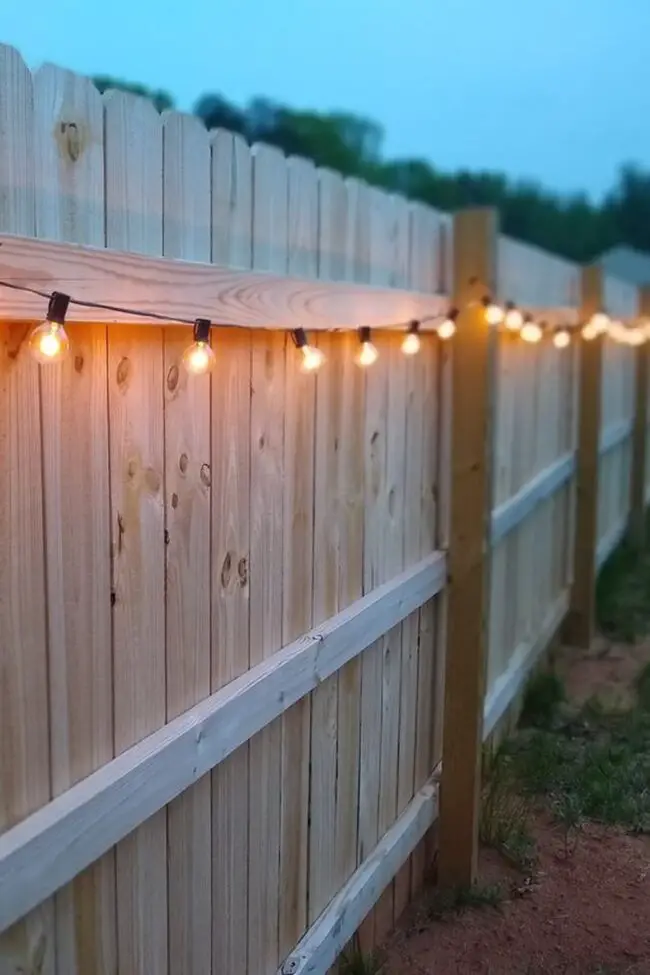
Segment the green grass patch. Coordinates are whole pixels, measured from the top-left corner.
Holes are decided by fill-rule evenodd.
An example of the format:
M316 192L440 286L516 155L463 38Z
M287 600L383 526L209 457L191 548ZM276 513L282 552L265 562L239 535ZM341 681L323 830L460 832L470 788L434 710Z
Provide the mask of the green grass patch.
M639 700L639 706L628 712L606 712L597 701L589 701L577 714L555 730L540 728L525 729L503 746L524 793L532 797L544 797L549 803L556 819L565 829L568 853L570 837L586 819L610 825L617 825L636 832L650 832L650 711ZM638 680L644 697L650 695L650 671L647 667Z
M520 722L521 726L531 726L548 728L553 724L560 706L566 699L564 686L559 676L551 671L547 671L538 674L531 678L525 689Z
M501 748L493 753L485 753L483 759L483 781L479 822L479 837L483 844L498 851L522 871L531 871L536 859L535 846L529 827L530 801L521 791L516 775L516 767L511 755Z
M596 592L597 622L603 633L612 639L628 642L633 642L640 637L650 633L650 553L637 554L629 544L624 541L614 552L602 568L598 578Z

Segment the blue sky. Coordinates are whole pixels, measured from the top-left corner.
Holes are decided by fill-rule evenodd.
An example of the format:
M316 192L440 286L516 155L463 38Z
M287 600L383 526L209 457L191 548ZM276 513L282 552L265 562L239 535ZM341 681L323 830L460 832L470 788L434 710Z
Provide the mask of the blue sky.
M47 60L83 73L105 73L169 90L180 108L189 109L198 95L212 89L241 104L257 94L303 108L339 108L370 116L384 125L386 154L424 156L440 168L488 168L538 180L558 191L582 189L597 197L611 185L621 162L629 160L650 165L650 0L416 0L161 0L115 0L98 6L83 0L33 0L28 4L2 1L0 40L17 46L32 68Z

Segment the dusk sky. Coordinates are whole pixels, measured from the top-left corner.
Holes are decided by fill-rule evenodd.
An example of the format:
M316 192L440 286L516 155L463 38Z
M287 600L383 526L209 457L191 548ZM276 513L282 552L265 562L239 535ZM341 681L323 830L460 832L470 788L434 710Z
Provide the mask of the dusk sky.
M29 4L4 1L0 24L0 40L17 46L32 69L47 60L86 74L108 74L168 90L179 108L190 109L198 95L213 90L242 105L257 94L300 108L343 109L376 119L385 129L384 155L425 157L439 168L490 169L540 181L549 188L564 191L583 189L598 198L612 183L620 164L630 160L650 167L650 0L347 0L115 0L99 6L78 0L32 0Z

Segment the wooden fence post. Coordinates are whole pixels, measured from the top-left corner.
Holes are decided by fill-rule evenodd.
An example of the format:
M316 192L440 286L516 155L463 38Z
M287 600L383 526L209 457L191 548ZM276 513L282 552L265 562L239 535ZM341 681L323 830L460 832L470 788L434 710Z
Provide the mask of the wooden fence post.
M454 339L452 374L450 527L448 609L442 773L440 803L439 884L450 888L471 885L476 875L486 646L487 638L486 613L489 597L488 573L489 555L488 531L492 492L491 479L493 381L496 331L487 324L483 298L496 292L497 216L495 210L466 210L456 216L454 226L454 303L459 310L457 335Z
M604 336L601 334L594 338L580 341L579 362L578 421L576 506L576 523L573 559L573 579L569 612L566 623L565 634L567 642L582 648L590 648L595 628L595 592L597 572L596 558L598 527L599 448L601 427L602 365ZM600 266L593 265L583 268L581 286L581 322L587 322L604 307L604 272Z
M629 531L629 542L638 551L642 551L646 543L646 487L648 400L648 362L650 351L647 343L636 348L635 373L636 371L634 428L632 447L631 500ZM640 314L645 317L650 316L650 287L645 287L640 290Z

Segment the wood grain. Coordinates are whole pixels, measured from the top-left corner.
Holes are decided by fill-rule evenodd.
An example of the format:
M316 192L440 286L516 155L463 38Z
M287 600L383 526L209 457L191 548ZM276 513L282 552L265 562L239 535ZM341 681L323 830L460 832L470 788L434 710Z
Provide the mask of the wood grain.
M165 608L163 357L162 330L153 328L141 335L138 329L122 327L110 330L108 354L112 536L115 748L117 754L163 725L166 719ZM159 256L163 246L162 121L150 102L117 91L105 95L106 245ZM121 843L116 850L117 881L118 967L138 975L168 975L167 846L166 814L163 810Z
M41 486L43 474L38 369L23 349L16 360L12 355L20 343L21 332L0 321L0 671L3 675L0 684L0 835L50 799L50 764L49 747L43 503ZM0 44L0 181L0 227L7 232L35 234L34 110L32 78L17 50ZM43 975L53 975L56 955L54 904L48 901L0 938L0 969L11 973L40 966Z
M211 693L211 560L210 537L211 488L211 393L209 376L189 376L182 366L182 354L191 340L190 328L164 330L165 543L166 653L166 699L168 721ZM210 975L212 964L211 779L208 775L168 806L168 865L169 971L190 971L199 975ZM163 254L191 260L210 258L210 146L207 132L198 118L172 112L164 114L163 127L164 175L163 186Z
M145 226L150 220L122 210L122 217L138 227L132 242L121 251L114 244L111 251L31 240L0 233L0 280L45 291L60 290L79 301L99 302L189 321L202 316L221 325L271 329L304 327L311 330L328 330L334 328L357 328L362 325L380 328L445 313L449 301L443 297L348 283L316 282L274 273L251 272L196 263L138 256L141 246L137 238L147 232ZM3 288L3 314L6 320L31 320L43 314L43 298ZM92 317L100 323L134 322L134 315L96 308ZM88 318L88 310L72 305L67 320L82 322ZM110 239L115 239L113 229L120 212L107 212ZM268 252L269 245L262 240L256 243L257 253ZM147 318L135 320L146 326Z

